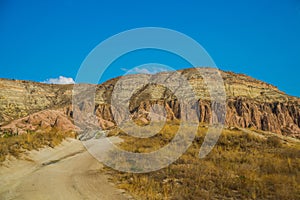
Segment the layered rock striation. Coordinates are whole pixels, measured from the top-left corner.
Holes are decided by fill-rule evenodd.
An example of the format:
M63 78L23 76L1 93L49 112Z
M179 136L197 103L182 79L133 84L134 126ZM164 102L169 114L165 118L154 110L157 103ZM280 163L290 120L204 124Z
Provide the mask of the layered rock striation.
M153 75L143 74L129 75L112 79L100 85L87 85L90 90L86 96L83 90L81 97L82 103L71 107L73 85L50 85L25 81L17 81L0 79L0 122L2 130L14 130L18 127L27 127L26 123L31 124L32 119L36 116L43 115L43 117L35 117L33 130L43 126L54 127L64 129L71 129L73 121L73 108L78 110L91 112L97 116L95 123L105 129L113 127L121 121L125 119L139 120L145 123L155 120L169 119L188 120L196 117L198 121L208 123L214 121L213 109L225 109L226 116L217 116L221 119L224 117L225 125L229 127L240 127L268 131L300 138L300 99L287 95L274 86L244 75L230 72L219 71L223 81L222 85L226 92L225 107L218 106L218 102L213 104L211 94L208 90L208 84L213 84L213 77L202 78L209 75L212 68L182 69L175 72L164 72ZM84 98L89 97L91 92L95 105ZM218 96L222 88L215 88L214 95ZM47 113L52 120L46 120ZM189 105L189 113L184 112Z

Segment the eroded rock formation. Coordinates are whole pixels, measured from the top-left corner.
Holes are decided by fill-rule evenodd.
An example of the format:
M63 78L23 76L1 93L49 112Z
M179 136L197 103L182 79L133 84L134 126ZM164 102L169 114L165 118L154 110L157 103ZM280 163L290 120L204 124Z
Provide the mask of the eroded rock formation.
M73 108L82 111L86 109L93 112L98 118L94 123L106 129L115 126L117 122L125 118L138 119L146 123L152 120L161 120L165 117L169 119L189 120L196 117L199 122L212 122L212 105L218 110L224 107L212 104L207 84L197 69L186 69L175 72L165 72L154 75L141 74L115 78L96 86L88 85L96 91L93 99L96 105L84 101L79 105L71 106L72 93L73 85L50 85L25 81L17 81L0 79L0 120L1 130L9 128L14 132L18 127L18 131L26 129L34 130L40 127L56 126L62 129L73 129ZM225 125L229 126L258 129L296 137L300 137L300 98L289 96L280 91L276 87L244 75L220 71L226 94L226 110ZM186 104L195 112L185 113L185 109L180 99L191 103L191 99L196 99L196 103ZM200 68L200 70L209 71L209 68ZM185 80L178 80L178 74ZM83 93L82 98L89 96ZM218 87L214 95L218 95ZM150 117L150 111L155 114ZM193 95L189 92L192 87ZM209 85L215 80L210 80Z

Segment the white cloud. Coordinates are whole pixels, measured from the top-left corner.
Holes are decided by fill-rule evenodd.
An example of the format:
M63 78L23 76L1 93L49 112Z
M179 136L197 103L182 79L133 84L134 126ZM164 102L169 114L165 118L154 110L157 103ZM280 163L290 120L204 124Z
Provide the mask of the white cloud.
M76 82L72 79L74 78L63 77L65 76L60 76L57 78L50 78L45 81L43 81L43 83L54 84L73 84Z
M157 70L155 70L155 71L150 69L144 68L135 68L129 72L131 72L131 73L146 74L155 74Z
M121 70L126 72L130 69L125 68L120 68Z
M121 70L127 72L127 74L154 74L165 71L172 71L173 69L165 65L154 63L148 63L146 64L145 64L135 67L131 69L123 68L121 68Z

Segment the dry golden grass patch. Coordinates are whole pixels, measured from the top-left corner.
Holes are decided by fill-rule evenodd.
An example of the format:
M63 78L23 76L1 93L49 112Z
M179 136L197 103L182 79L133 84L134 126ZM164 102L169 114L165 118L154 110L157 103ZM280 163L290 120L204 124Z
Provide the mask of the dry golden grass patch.
M46 146L53 147L61 143L66 137L70 137L75 138L76 134L73 132L62 132L58 130L54 129L49 130L41 132L29 132L25 134L13 136L11 135L4 135L4 136L0 138L0 163L4 161L8 155L11 155L17 158L19 158L21 154L27 150L31 150L35 149L36 150L39 148Z
M273 136L269 138L265 139L237 130L224 130L212 152L202 160L198 156L200 147L203 142L206 131L206 127L199 127L198 132L191 146L177 161L165 168L154 172L143 174L123 173L107 168L113 175L113 180L119 187L128 191L138 199L300 199L300 149L299 145L286 145L280 139ZM126 141L119 146L126 150L140 153L153 151L160 148L165 145L171 140L178 129L178 125L174 124L167 124L159 134L147 139L137 139L121 133L121 137ZM114 134L118 134L116 130Z

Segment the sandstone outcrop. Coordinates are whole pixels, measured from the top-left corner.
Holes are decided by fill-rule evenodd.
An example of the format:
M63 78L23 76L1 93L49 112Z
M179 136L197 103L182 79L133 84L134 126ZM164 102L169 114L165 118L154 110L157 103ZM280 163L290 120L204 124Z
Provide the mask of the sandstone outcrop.
M6 125L1 126L1 130L15 134L20 134L25 133L29 131L45 131L52 130L50 129L54 128L57 130L64 132L70 131L74 131L79 130L74 126L73 121L68 115L69 114L63 110L65 109L59 109L55 110L45 110L34 113L16 120L14 120Z
M95 106L83 101L80 105L75 105L74 109L92 111L97 117L97 121L90 122L105 129L115 126L117 121L121 121L123 118L138 119L145 123L151 120L174 119L189 120L189 117L197 117L198 122L210 122L212 118L212 106L219 109L218 105L212 105L210 95L206 83L198 70L202 70L206 73L211 68L201 68L197 69L186 69L175 72L164 72L154 75L141 74L115 78L96 86L89 85L95 89ZM287 95L274 86L244 75L230 72L219 71L223 79L226 95L226 110L225 125L229 127L235 127L250 128L278 133L300 138L300 99ZM39 126L55 126L65 129L74 128L73 121L73 108L71 104L73 85L50 85L25 81L16 81L0 79L0 129L3 130L7 128L24 127L20 129L35 129ZM188 101L193 98L197 100L196 104L188 105L195 111L195 115L185 114L180 99ZM177 80L175 73L181 75L185 80ZM186 91L192 88L193 95ZM88 95L82 94L83 99ZM218 87L215 94L218 95Z
M70 104L72 92L72 85L61 85L45 84L27 81L0 79L0 125L4 124L14 119L17 119L28 115L33 113L47 109L54 109L63 107L65 105Z

